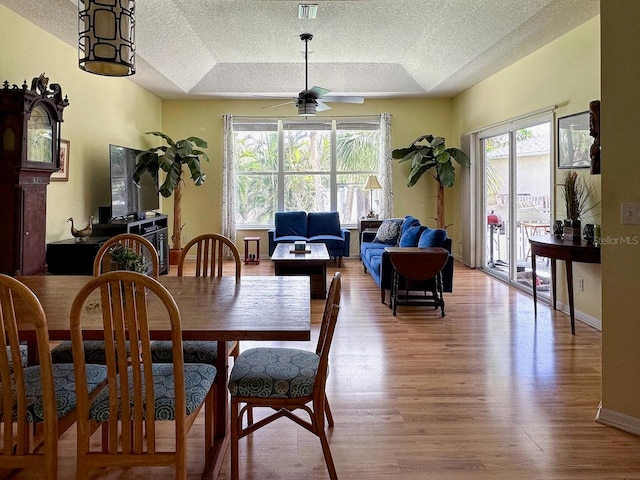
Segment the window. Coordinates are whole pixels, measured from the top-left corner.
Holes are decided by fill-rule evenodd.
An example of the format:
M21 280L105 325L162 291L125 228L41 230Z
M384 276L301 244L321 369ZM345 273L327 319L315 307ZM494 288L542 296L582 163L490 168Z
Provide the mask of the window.
M234 140L237 163L236 178L236 222L238 226L257 227L273 225L274 212L300 210L309 212L320 211L339 211L341 223L354 225L369 209L369 192L361 190L369 175L377 175L379 171L379 117L351 119L316 119L312 120L290 119L244 119L235 117L234 122Z

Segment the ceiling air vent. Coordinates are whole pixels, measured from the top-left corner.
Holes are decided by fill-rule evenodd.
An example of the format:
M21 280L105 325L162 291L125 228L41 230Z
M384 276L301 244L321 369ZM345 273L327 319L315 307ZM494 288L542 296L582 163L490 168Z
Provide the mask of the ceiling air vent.
M317 14L318 6L317 4L298 4L298 19L312 19L310 20L316 19Z

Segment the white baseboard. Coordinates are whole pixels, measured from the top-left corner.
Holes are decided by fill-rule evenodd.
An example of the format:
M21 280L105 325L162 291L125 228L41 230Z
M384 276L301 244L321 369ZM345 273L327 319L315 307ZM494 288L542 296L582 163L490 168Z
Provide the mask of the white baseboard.
M591 316L583 312L574 309L575 319L592 327L602 332L602 324L601 319ZM557 309L569 315L569 305L557 302Z
M602 407L602 403L600 403L596 416L596 422L609 426L640 436L640 419L638 418L610 410Z

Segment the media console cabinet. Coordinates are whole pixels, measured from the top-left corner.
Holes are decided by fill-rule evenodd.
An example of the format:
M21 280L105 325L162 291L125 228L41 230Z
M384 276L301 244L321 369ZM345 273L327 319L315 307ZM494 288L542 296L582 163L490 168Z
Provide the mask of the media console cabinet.
M93 261L101 245L109 238L122 233L131 233L143 236L153 244L159 254L159 270L161 275L169 272L168 222L167 215L156 214L140 220L116 220L106 223L93 225L92 236L83 241L76 241L72 239L48 243L46 256L49 274L79 275L77 274L91 275L93 270Z

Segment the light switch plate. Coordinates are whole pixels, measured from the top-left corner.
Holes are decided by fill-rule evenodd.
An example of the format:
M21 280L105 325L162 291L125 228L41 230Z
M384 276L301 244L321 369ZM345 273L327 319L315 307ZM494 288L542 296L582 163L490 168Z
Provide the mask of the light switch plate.
M626 202L621 204L621 224L640 224L640 203L636 202Z

